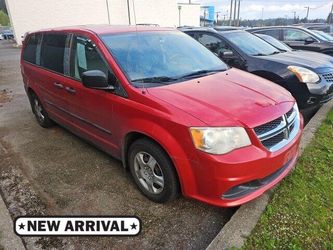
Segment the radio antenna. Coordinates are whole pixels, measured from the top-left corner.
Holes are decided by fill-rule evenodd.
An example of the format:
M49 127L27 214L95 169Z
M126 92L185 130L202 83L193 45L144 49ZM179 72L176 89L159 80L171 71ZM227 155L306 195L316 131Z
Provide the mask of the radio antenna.
M134 0L132 0L133 11L134 17L134 21L135 27L137 23L136 20L136 13Z

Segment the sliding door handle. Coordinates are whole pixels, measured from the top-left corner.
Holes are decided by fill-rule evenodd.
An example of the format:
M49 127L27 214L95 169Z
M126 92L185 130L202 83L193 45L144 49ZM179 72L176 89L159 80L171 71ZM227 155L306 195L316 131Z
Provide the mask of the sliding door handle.
M61 83L55 82L53 84L56 88L63 89L64 87Z

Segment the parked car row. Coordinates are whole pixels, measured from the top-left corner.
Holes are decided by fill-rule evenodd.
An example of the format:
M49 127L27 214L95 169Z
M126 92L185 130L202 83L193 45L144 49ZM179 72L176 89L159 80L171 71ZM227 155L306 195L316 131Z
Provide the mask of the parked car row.
M252 33L257 33L269 35L285 43L294 49L307 50L318 52L326 54L333 56L333 43L330 41L326 37L314 30L310 30L306 28L294 26L274 26L270 27L264 27L248 29L246 30Z
M265 42L263 38L241 30L223 32L202 28L182 28L183 32L174 29L151 26L105 26L101 25L52 29L29 33L24 39L21 60L21 68L24 86L37 122L43 127L50 127L56 122L118 159L129 169L138 188L147 197L156 202L166 202L174 199L180 194L217 206L237 206L256 198L282 180L296 163L303 122L298 106L304 109L315 106L332 98L333 66L331 57L325 56L305 60L302 53Z
M295 52L287 47L280 44L275 47L271 45L273 38L265 38L272 40L266 43L265 39L261 38L243 30L219 31L209 28L186 28L181 30L197 40L217 55L230 66L241 69L259 76L276 83L289 91L295 98L301 110L313 109L333 98L333 57L315 53L309 54L310 52L305 53L300 51Z

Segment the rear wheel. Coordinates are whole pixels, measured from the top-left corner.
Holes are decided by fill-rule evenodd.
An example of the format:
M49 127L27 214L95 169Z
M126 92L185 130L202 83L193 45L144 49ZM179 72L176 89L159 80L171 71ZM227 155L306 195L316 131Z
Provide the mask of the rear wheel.
M170 159L163 149L159 145L152 141L147 139L139 139L130 146L128 157L129 155L129 162L130 170L135 182L142 193L152 201L160 203L170 201L178 197L179 193L179 186L177 174Z
M39 99L35 93L31 92L30 95L30 99L32 110L39 125L45 128L50 127L53 125L54 125L54 123L49 117L47 113L43 107L42 104Z

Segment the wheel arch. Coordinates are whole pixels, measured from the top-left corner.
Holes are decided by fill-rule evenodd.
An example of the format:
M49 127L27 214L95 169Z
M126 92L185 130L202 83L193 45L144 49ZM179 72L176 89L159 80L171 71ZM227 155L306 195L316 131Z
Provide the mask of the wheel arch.
M121 152L121 157L124 168L128 168L128 151L133 142L141 138L145 138L154 142L161 147L161 148L166 154L170 160L175 170L175 172L179 181L180 191L184 194L192 193L194 191L187 187L194 185L185 185L185 183L193 183L195 182L193 174L186 164L184 164L184 157L180 157L179 154L185 154L185 152L179 152L184 150L177 142L178 141L163 129L160 126L158 130L155 126L155 133L152 134L147 131L132 131L127 133L123 138ZM168 148L164 142L163 144L163 139L168 138L170 144L172 144L172 148Z

